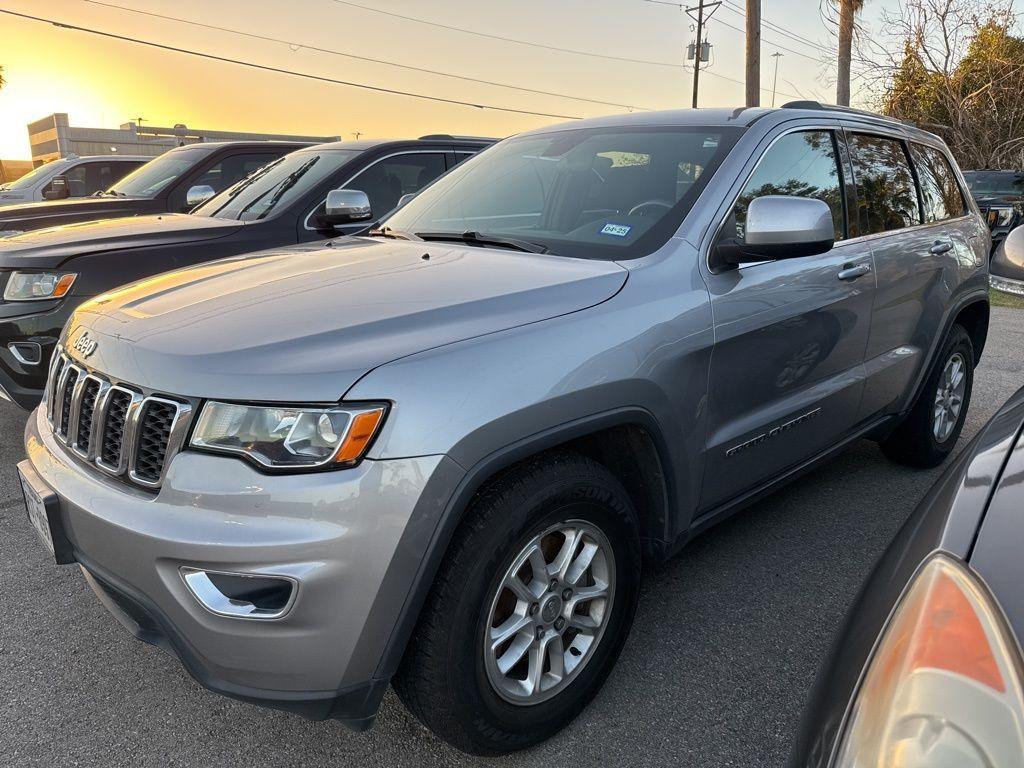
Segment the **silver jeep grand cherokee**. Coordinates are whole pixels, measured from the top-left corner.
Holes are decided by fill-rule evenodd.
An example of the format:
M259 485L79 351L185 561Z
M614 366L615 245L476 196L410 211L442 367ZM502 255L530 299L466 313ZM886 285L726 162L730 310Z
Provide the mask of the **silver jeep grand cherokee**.
M701 531L862 437L876 439L894 460L929 467L947 457L960 434L987 331L987 231L943 142L926 132L866 114L803 103L776 110L709 110L626 115L559 126L510 138L457 167L390 216L368 236L224 260L160 276L105 294L80 307L66 328L44 400L27 425L21 473L30 517L60 563L76 562L105 605L137 636L172 651L202 684L230 696L369 728L388 683L429 728L463 750L490 754L532 745L566 725L600 689L626 639L638 599L641 569L672 555ZM330 204L336 214L370 215L360 193L345 193Z

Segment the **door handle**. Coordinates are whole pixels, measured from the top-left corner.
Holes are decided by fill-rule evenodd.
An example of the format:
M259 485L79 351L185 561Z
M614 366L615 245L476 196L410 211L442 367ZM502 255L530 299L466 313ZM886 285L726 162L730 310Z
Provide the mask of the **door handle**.
M929 250L929 252L934 255L940 255L946 253L952 249L952 243L940 241L936 241L933 246Z
M846 267L839 272L837 276L839 280L854 280L870 273L871 271L871 266L865 263L857 265Z

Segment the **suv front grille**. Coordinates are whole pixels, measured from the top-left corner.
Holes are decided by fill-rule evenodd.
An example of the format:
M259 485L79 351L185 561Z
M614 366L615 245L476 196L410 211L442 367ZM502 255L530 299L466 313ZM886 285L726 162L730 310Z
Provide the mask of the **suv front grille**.
M192 407L190 403L150 393L146 394L133 387L113 382L99 373L87 371L58 349L47 386L47 414L55 435L78 456L107 473L143 487L154 489L159 487L171 459L181 448L191 417Z
M164 401L152 400L143 405L144 410L139 424L135 462L135 473L139 478L152 483L159 480L164 463L169 439L177 412L176 404Z

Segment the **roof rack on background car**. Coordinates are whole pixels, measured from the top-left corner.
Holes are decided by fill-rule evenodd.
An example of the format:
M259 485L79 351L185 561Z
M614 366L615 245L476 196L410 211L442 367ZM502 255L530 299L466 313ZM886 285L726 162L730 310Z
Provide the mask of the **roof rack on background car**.
M445 134L430 134L419 137L419 141L435 141L439 140L462 141L495 141L495 138L476 136L469 136Z

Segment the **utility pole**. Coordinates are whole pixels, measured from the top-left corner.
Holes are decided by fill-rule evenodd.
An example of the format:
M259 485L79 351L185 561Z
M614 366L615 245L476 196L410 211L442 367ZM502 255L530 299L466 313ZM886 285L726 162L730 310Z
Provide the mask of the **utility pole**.
M760 56L761 34L761 0L746 0L746 67L745 79L746 107L757 107L760 103Z
M775 62L772 95L772 107L775 108L777 82L778 76L778 69L779 59L784 55L778 51L771 55L775 60Z
M694 51L694 71L693 84L692 107L697 109L698 103L699 79L701 59L703 54L704 38L703 34L706 21L710 19L714 12L722 3L718 1L707 3L703 0L699 0L697 6L686 8L686 13L696 21L696 43ZM705 19L704 13L705 8L711 9Z
M355 140L358 140L363 133L364 132L357 131L356 132L352 132L353 137L354 135Z

